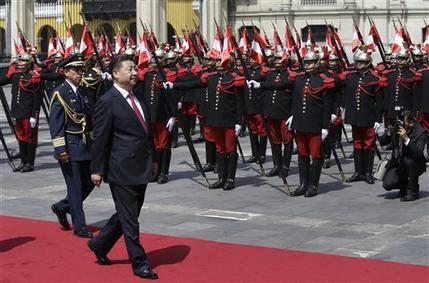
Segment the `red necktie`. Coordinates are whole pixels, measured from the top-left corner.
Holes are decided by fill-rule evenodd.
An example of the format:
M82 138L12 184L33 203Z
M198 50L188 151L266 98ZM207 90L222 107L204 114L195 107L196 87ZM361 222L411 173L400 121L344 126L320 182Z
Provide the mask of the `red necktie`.
M148 132L148 126L136 104L132 92L130 92L129 95L129 97L131 101L132 107L136 115L142 126L146 132L147 134Z

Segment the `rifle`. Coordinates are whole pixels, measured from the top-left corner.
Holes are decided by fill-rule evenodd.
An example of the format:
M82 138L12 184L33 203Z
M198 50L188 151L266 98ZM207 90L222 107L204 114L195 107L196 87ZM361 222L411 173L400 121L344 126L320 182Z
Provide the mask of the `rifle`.
M184 123L180 123L180 126L182 129L183 134L193 160L196 168L200 173L205 180L206 183L209 189L210 185L210 184L206 176L198 156L192 141L192 139L189 133L189 128L183 124L186 124ZM163 69L161 64L156 56L154 47L152 42L149 38L148 42L149 48L154 59L158 69L158 73L160 74L163 81L165 82L167 81L167 77ZM182 121L184 120L183 115L180 110L178 112L179 120Z

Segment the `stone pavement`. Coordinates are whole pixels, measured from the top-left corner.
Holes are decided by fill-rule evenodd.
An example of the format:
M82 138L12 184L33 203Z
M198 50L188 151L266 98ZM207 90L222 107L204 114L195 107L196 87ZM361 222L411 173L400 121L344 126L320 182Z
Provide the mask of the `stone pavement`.
M229 192L218 190L212 191L205 188L202 177L190 167L192 160L182 137L181 146L173 150L170 182L164 185L150 184L146 196L146 200L140 218L142 232L197 238L222 242L246 244L386 260L407 263L429 265L429 178L427 172L420 178L421 200L409 203L402 203L397 199L393 199L397 192L385 192L378 181L372 186L362 182L351 184L342 183L336 166L323 170L319 195L310 199L302 197L291 198L284 193L281 178L260 177L258 165L239 162L236 182L237 188ZM52 156L52 147L46 120L42 116L35 171L30 173L12 173L6 161L4 150L0 149L0 214L56 221L49 205L65 196L65 184L58 165ZM101 189L95 189L84 204L88 224L99 226L115 211L108 186L104 184ZM10 149L17 149L17 144L7 128L6 118L0 109L0 124ZM287 179L292 189L298 186L297 162L295 154L292 162L291 175ZM353 161L340 158L347 177L353 173ZM245 155L250 155L249 137L239 139ZM195 145L202 163L205 162L202 143ZM268 157L264 167L270 169L272 160ZM352 150L351 145L344 143L347 155ZM216 176L209 172L209 180L214 183ZM5 94L10 95L10 88L4 87Z

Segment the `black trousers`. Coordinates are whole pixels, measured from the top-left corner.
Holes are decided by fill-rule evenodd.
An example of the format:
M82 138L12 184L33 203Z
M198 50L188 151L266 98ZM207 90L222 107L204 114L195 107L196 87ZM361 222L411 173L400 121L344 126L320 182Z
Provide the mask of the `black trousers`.
M107 255L121 236L124 235L124 238L128 255L134 269L138 269L149 264L147 262L147 257L144 249L140 243L139 234L139 225L138 218L144 201L147 184L134 186L120 185L110 184L110 187L115 206L117 212L113 214L105 226L101 229L100 234L91 240L94 244L96 250L101 254Z
M413 159L409 157L404 157L400 163L398 167L389 168L383 179L383 188L389 191L394 189L398 189L404 192L407 190L411 192L417 193L419 188L418 183L418 179L422 172L420 172L417 162Z
M90 161L72 161L66 164L59 163L67 186L67 201L62 199L61 203L64 206L60 206L65 212L69 211L72 217L72 221L75 231L81 230L86 224L83 208L83 200L90 194L94 187L93 183L91 182Z

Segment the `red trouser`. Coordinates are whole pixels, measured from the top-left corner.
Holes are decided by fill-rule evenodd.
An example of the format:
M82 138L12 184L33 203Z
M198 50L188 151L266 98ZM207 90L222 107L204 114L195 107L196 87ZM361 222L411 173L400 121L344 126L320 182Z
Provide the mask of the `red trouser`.
M267 118L266 122L267 124L268 131L271 137L274 144L286 144L290 143L293 139L293 132L289 130L285 123L286 123L286 120L279 119L275 119Z
M249 124L249 128L252 134L260 136L266 136L267 134L266 130L263 124L263 118L261 114L248 114L247 117Z
M166 122L154 122L150 125L152 126L154 141L155 150L158 151L170 148L169 137L170 137L170 133L169 133L167 128L166 127Z
M315 159L319 159L321 154L321 145L322 141L321 138L321 134L311 133L305 133L296 131L295 138L297 143L299 155L303 157L310 157L310 155L313 160Z
M192 102L184 102L182 106L181 110L184 116L185 115L192 116L196 116L198 113L198 105Z
M358 150L373 150L375 146L375 131L373 127L360 127L352 126L352 135L354 142L354 148Z
M216 152L222 154L228 154L236 151L236 139L235 132L234 128L218 127L212 127L213 134L214 138L214 141L216 145Z
M38 121L36 125L32 130L30 123L30 119L28 118L24 118L22 119L16 119L16 126L15 124L17 139L20 141L35 144L37 144L37 135L38 129L37 131L38 125Z

